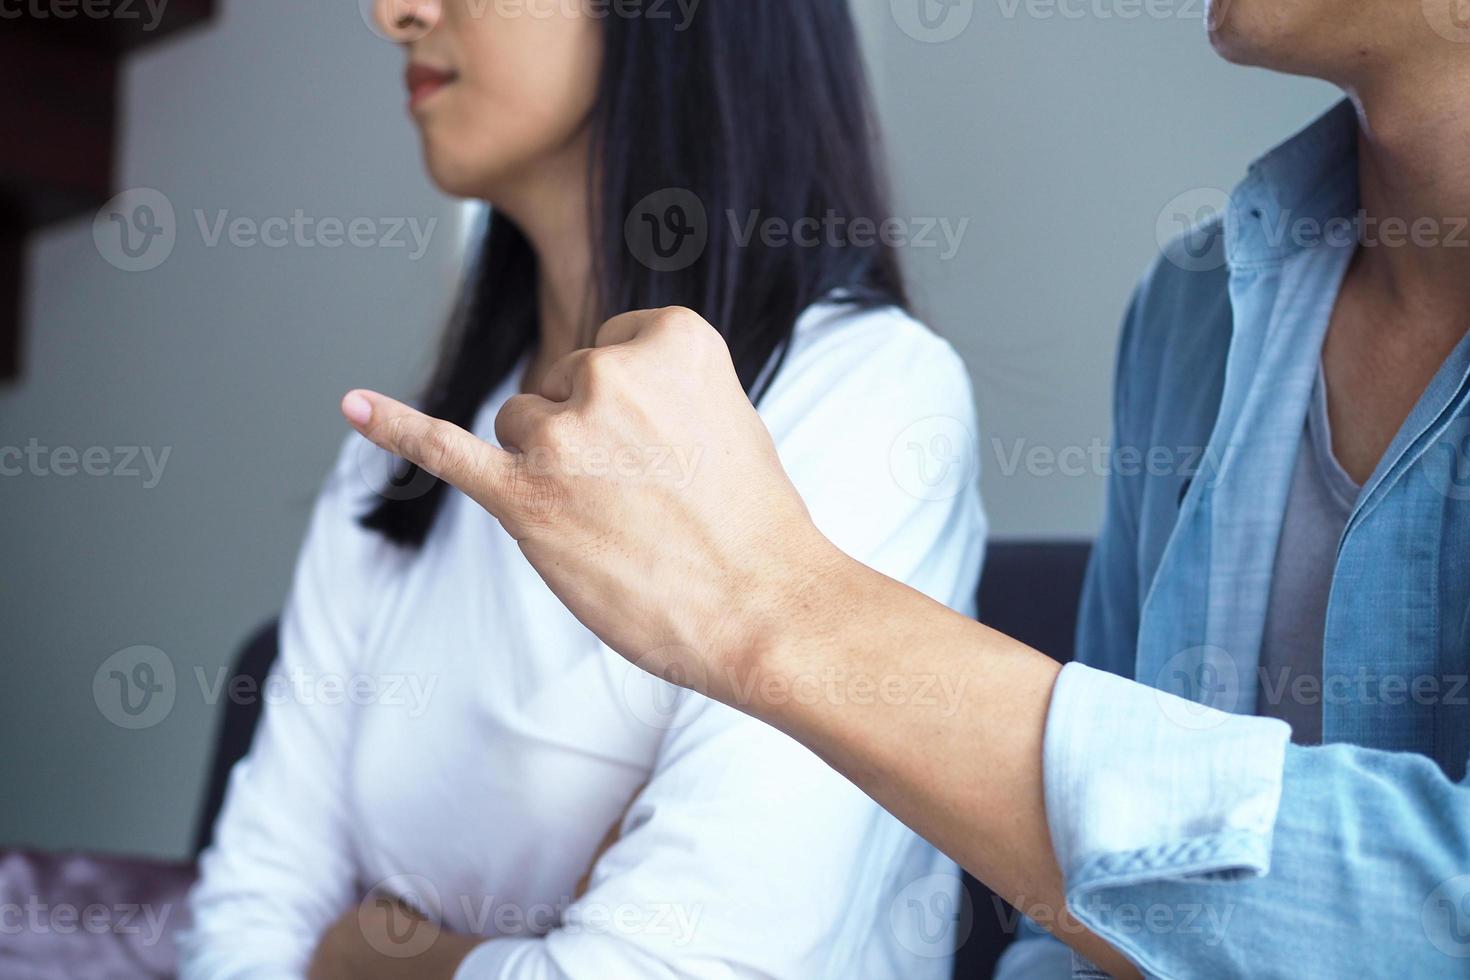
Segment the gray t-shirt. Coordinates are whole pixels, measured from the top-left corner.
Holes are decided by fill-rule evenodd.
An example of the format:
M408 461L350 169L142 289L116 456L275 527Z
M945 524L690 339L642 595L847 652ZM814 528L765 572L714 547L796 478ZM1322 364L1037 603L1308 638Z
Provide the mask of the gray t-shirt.
M1335 459L1327 411L1326 384L1319 368L1277 550L1260 657L1257 714L1286 721L1292 728L1293 742L1312 746L1322 741L1323 659L1325 625L1339 542L1361 490Z

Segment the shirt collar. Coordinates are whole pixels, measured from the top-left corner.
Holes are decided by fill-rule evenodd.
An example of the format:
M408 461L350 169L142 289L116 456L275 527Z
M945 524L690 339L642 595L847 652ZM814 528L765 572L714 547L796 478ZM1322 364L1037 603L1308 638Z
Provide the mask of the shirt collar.
M1345 235L1356 241L1358 200L1357 117L1353 104L1345 99L1301 132L1256 161L1231 196L1225 219L1227 258L1233 268L1281 262L1291 254L1326 242L1336 242Z

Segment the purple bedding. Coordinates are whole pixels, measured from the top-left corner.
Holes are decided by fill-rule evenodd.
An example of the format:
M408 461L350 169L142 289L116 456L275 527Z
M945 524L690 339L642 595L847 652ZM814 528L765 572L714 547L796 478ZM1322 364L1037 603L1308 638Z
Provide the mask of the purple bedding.
M185 924L186 908L184 900L195 874L187 864L98 857L78 854L48 854L0 850L0 977L4 980L133 980L172 977L175 973L174 935Z

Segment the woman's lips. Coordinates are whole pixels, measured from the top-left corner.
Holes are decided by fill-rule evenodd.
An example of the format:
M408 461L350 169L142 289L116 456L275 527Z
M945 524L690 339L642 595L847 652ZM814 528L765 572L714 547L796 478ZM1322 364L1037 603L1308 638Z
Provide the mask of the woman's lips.
M410 94L410 108L416 108L454 81L458 75L452 71L415 64L407 69L405 81Z

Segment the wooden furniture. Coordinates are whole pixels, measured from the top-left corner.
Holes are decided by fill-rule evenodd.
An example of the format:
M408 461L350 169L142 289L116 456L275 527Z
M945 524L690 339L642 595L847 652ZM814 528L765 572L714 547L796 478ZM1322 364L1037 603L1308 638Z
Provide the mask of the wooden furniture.
M97 210L117 193L113 179L120 65L128 53L212 17L215 0L170 0L155 13L142 2L92 4L43 0L17 6L0 31L0 90L7 94L7 107L0 115L0 381L15 377L21 369L25 242L30 231Z

